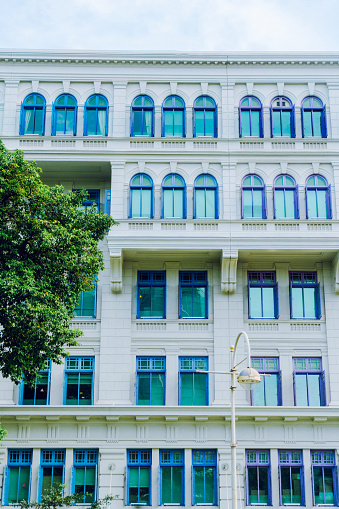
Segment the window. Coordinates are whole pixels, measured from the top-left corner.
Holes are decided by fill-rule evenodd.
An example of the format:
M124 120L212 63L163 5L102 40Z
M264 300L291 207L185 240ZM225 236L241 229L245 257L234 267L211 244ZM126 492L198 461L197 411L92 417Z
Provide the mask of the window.
M298 187L292 177L287 175L280 175L275 179L274 184L274 219L299 219L298 200Z
M15 504L19 504L21 500L29 501L30 495L30 482L32 458L32 450L24 449L8 449L8 465L4 473L4 505Z
M179 271L179 318L208 318L208 292L207 271Z
M166 219L166 218L170 218L181 219L186 218L186 188L184 179L180 175L174 174L170 174L163 179L162 186L162 217Z
M36 378L35 385L31 386L23 380L20 386L19 391L19 404L26 405L49 405L50 387L50 382L51 362L47 360L45 370L40 371L40 376Z
M165 405L165 376L166 372L165 357L137 357L137 405Z
M130 182L130 218L153 218L153 181L148 175L144 174L138 174L133 177Z
M67 94L63 94L58 97L55 101L53 105L52 120L52 135L76 135L77 109L77 102L74 96Z
M327 182L325 178L319 175L312 175L307 179L305 188L306 196L306 207L307 219L332 219L331 202L331 186Z
M215 101L211 97L205 96L201 96L195 100L193 108L193 137L217 137L217 107Z
M85 199L83 200L82 204L79 208L85 212L86 213L87 213L92 210L93 205L96 206L95 211L99 213L100 207L100 190L96 190L90 189L86 191L87 195ZM79 192L78 188L73 192Z
M145 136L154 137L154 105L153 101L149 96L142 95L135 98L132 103L131 110L131 136Z
M242 219L266 219L266 205L265 186L263 180L258 176L253 174L245 176L242 182Z
M162 115L162 137L185 137L185 103L180 97L176 96L171 96L166 98L163 104Z
M289 272L290 280L290 315L292 319L321 319L320 293L320 283L317 282L317 272Z
M201 219L205 218L212 219L218 219L218 188L217 183L214 177L208 174L198 176L195 180L194 185L194 219Z
M314 96L310 96L305 98L302 102L301 109L302 131L303 138L314 137L327 138L326 112L326 108L320 99Z
M138 271L137 292L137 318L166 318L166 301L165 297L166 291L166 271Z
M151 505L151 450L127 450L127 505Z
M294 388L294 401L296 406L326 406L325 385L325 375L323 370L322 372L322 362L320 358L293 358L294 368L293 378Z
M96 282L94 288L91 290L81 292L79 301L77 305L74 310L74 316L79 317L96 318L96 293L97 287Z
M93 404L93 386L94 364L94 357L67 357L65 360L65 405L89 405Z
M96 94L89 97L86 102L85 106L84 119L84 136L90 136L94 135L107 136L108 130L108 102L105 96L98 94Z
M192 471L193 475L192 482L193 486L192 491L192 505L218 505L217 494L217 452L214 450L192 450Z
M311 451L312 484L313 498L313 505L338 505L337 482L337 468L335 465L335 457L333 451Z
M278 406L282 405L281 388L281 372L279 369L279 358L262 358L254 357L252 360L252 367L260 373L270 374L270 377L261 376L261 381L251 393L252 403L253 406Z
M300 450L294 451L283 450L278 452L279 456L279 473L280 495L280 505L305 505L303 464L302 461L302 453Z
M276 281L276 274L273 270L269 272L248 272L248 291L249 313L249 319L262 318L272 318L270 319L278 318L279 314L278 297L278 284Z
M184 506L184 450L160 450L160 480L161 490L160 505L177 505Z
M271 505L271 491L270 468L270 455L268 450L248 450L246 453L247 487L247 505Z
M45 99L41 94L34 93L27 96L24 100L21 106L20 133L18 134L23 135L45 135L45 117L46 103Z
M196 370L201 370L205 371L208 370L208 357L179 357L179 405L194 406L204 406L208 405L208 373L197 373Z
M75 449L73 453L74 455L74 459L72 475L72 493L78 493L83 494L83 499L81 503L89 504L96 500L97 496L97 477L98 455L98 450Z
M39 472L38 487L38 498L40 502L41 496L50 494L52 487L64 483L64 477L65 450L61 449L41 449L41 464Z
M276 97L271 103L271 137L284 137L295 138L295 132L294 107L289 99L285 97Z
M249 96L242 99L240 103L239 112L239 137L263 137L262 105L258 98L251 96Z

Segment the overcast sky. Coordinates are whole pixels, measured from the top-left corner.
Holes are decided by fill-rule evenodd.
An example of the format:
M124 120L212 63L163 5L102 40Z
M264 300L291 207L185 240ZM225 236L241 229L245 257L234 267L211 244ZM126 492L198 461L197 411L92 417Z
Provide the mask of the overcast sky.
M249 0L0 0L0 48L47 49L139 50L246 51L339 51L339 0Z

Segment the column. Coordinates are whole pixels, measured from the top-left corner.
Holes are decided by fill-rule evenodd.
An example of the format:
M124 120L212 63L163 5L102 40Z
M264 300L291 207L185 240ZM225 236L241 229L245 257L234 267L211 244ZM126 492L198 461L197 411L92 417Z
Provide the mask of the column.
M126 103L126 92L127 82L113 82L114 89L113 106L113 137L125 137L129 130L129 128L127 128L126 121L125 107Z
M127 204L123 201L128 199L124 194L124 175L125 161L111 161L111 215L113 218L118 220L128 216L124 211L125 209L127 213Z
M19 81L11 80L5 80L4 106L3 119L2 136L15 136L19 134L20 112L17 111L18 97L18 91Z
M221 107L221 111L219 111L219 137L226 138L231 138L238 137L235 128L235 119L237 118L234 114L234 83L230 82L221 83L222 97Z

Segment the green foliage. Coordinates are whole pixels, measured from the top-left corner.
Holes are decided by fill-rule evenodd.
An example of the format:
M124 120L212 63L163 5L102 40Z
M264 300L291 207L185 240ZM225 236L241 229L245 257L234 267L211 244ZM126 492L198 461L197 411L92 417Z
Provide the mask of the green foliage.
M39 371L43 369L46 359L61 363L66 354L65 348L76 345L76 339L82 331L70 329L70 322L81 292L92 288L94 276L103 268L103 256L98 247L98 241L103 240L106 232L114 223L113 219L93 208L86 213L80 208L87 191L65 193L62 186L49 187L40 180L40 172L35 163L26 162L21 151L9 152L0 141L0 325L0 369L3 375L17 383L24 377L27 382L32 384Z
M64 491L65 485L57 483L56 485L51 488L51 492L47 494L43 494L41 497L41 502L29 502L22 500L20 503L22 509L56 509L62 507L68 507L78 503L82 503L84 497L84 493L78 493L70 495L64 495ZM117 496L106 495L103 499L95 501L90 505L90 509L103 509L107 506L114 500L118 498Z

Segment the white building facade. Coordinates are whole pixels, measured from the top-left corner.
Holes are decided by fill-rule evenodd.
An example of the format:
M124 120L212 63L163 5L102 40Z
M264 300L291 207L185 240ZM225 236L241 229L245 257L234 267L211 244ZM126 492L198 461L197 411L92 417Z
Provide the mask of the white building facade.
M0 451L3 506L14 504L23 498L37 500L53 482L64 481L67 492L84 492L83 504L109 493L119 496L113 506L210 505L225 509L231 506L230 449L230 376L198 373L198 369L222 372L231 369L230 347L242 329L249 334L253 367L269 375L252 394L239 388L237 392L237 475L239 506L262 505L338 506L339 425L338 323L339 319L339 54L256 54L67 52L0 50L0 136L8 150L20 149L43 169L42 180L49 185L62 184L67 191L85 188L90 192L85 206L95 203L119 223L111 229L102 245L106 269L99 275L95 291L82 295L73 325L85 332L62 365L47 366L35 390L1 379L1 425L9 432ZM238 351L239 362L246 355Z

